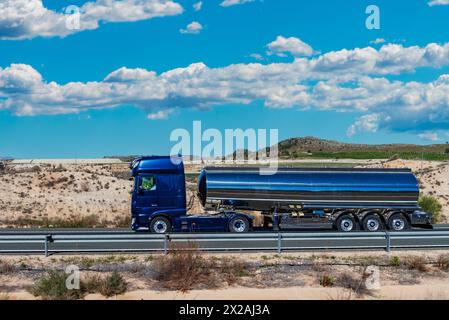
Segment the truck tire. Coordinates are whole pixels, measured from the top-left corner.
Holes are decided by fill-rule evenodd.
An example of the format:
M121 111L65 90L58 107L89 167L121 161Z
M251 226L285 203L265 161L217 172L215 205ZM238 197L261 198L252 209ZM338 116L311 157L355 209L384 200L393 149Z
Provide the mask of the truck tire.
M353 216L348 214L343 214L337 219L336 223L336 227L339 232L350 232L356 230L357 230L357 224Z
M401 213L396 213L391 216L388 220L388 226L391 231L404 231L410 229L410 225L408 221L405 216Z
M150 225L150 232L159 234L163 234L171 231L171 225L170 221L166 218L161 216L159 216L152 219Z
M374 214L369 214L364 217L363 222L362 221L363 230L371 232L375 232L383 230L384 228L382 221L378 215Z
M248 232L250 227L248 219L244 217L234 217L229 223L229 231L233 233L241 233Z

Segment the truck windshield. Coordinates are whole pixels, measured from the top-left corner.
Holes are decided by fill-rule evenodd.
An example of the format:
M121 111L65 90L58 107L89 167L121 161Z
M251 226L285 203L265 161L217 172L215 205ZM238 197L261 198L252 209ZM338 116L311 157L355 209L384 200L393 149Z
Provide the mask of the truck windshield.
M141 178L141 189L144 191L151 191L156 190L156 178L153 176L145 176Z

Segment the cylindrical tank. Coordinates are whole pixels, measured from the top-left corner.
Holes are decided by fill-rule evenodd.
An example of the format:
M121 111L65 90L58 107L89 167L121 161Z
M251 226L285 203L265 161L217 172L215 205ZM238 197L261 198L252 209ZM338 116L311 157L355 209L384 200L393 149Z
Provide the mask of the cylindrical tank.
M223 205L228 205L238 208L258 210L270 210L275 207L289 206L294 205L337 207L366 207L416 206L419 194L419 188L417 180L410 169L324 168L279 168L275 174L269 175L260 174L259 168L244 167L240 168L207 167L201 171L198 181L198 195L203 205L218 202Z

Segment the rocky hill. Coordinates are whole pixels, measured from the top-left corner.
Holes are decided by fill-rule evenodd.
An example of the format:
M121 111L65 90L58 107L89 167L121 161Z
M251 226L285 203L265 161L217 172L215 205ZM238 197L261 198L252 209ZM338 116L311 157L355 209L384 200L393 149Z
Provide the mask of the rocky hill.
M378 152L445 152L447 147L449 149L449 144L435 144L427 145L405 144L359 144L345 143L332 140L327 140L309 136L307 137L292 138L284 140L279 143L279 149L283 151L298 152L332 152L355 151Z
M309 137L292 138L284 140L279 143L279 155L283 157L299 157L303 154L312 153L326 153L349 152L393 153L424 153L445 154L449 154L449 143L441 144L420 145L412 144L359 144L345 143L331 140L327 140L309 136Z

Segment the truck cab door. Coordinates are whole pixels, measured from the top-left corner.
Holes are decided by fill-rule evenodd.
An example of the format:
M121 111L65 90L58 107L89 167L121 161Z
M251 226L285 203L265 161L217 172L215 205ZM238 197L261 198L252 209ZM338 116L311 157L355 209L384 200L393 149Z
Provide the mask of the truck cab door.
M158 195L157 176L153 174L145 174L138 177L136 188L135 196L136 206L142 214L150 214L159 209Z

